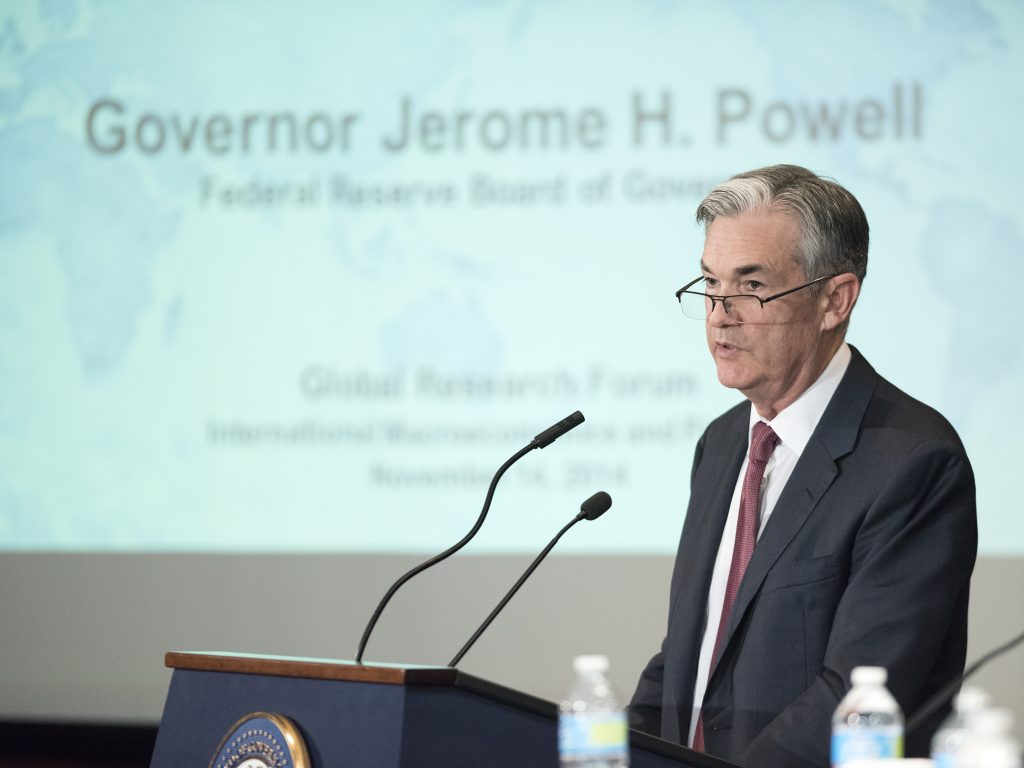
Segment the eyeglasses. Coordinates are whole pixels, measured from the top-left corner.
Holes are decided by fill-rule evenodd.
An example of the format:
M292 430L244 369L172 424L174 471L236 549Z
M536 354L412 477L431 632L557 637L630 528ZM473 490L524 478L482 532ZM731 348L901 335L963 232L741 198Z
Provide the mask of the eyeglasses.
M755 323L763 320L765 305L774 300L786 296L823 281L830 279L837 275L827 275L815 279L794 288L763 298L753 294L715 295L688 290L706 278L702 276L685 285L675 293L684 314L691 319L706 320L713 312L720 301L728 315L736 323Z

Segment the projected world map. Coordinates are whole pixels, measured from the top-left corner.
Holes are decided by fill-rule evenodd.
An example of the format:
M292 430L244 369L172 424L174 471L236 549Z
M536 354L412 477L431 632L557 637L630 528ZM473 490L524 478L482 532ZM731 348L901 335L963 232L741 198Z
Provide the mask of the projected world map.
M671 292L696 275L701 239L692 211L709 187L740 170L776 162L796 162L837 179L861 199L872 226L871 263L849 339L892 382L942 411L960 431L976 469L983 553L1024 552L1024 522L1014 513L1013 460L1000 446L1022 425L1013 399L1024 383L1024 355L1010 287L999 286L1024 251L1015 115L1022 86L1002 76L1021 67L1021 21L1008 7L976 3L848 5L801 21L756 2L700 8L654 2L610 6L580 27L571 5L450 3L437 10L408 5L399 25L383 10L324 3L315 14L189 2L170 8L47 0L0 11L0 549L433 551L460 537L475 515L494 469L534 434L578 408L587 424L510 472L478 549L528 552L596 489L611 493L620 512L561 546L583 552L672 552L685 506L689 460L704 425L739 398L716 385L700 327L681 318ZM279 56L274 41L284 34L306 40L300 57Z

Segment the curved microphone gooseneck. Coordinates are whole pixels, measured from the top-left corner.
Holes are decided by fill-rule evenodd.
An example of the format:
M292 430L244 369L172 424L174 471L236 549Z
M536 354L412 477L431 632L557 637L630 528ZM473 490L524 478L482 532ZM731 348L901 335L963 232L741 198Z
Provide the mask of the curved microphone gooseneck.
M584 422L584 417L579 410L540 433L534 439L505 462L498 470L491 481L482 510L471 530L456 544L439 554L418 565L403 575L391 586L377 606L363 633L355 657L355 664L361 664L364 651L369 638L386 605L401 586L419 573L451 556L461 549L477 534L487 515L497 485L503 474L516 462L532 450L545 447L567 432Z
M516 593L560 539L572 526L584 519L591 521L599 517L611 507L612 503L610 495L603 491L599 491L582 503L580 513L561 529L531 564L500 602L493 610L481 625L449 663L448 667L455 667L461 659L490 625L495 618Z

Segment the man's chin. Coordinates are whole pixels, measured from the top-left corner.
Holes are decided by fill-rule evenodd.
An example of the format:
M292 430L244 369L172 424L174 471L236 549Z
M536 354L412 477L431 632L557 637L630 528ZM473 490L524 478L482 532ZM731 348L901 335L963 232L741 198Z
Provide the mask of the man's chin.
M718 379L721 385L730 388L742 390L749 377L746 374L742 367L732 362L723 360L716 358L716 368Z

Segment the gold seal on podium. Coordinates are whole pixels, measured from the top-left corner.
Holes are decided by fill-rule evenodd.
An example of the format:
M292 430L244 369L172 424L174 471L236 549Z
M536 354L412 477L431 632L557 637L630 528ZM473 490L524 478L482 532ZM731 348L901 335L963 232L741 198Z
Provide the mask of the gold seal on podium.
M210 768L310 768L308 756L304 741L298 728L293 722L284 716L262 712L256 712L245 716L231 727L222 740L210 764Z

